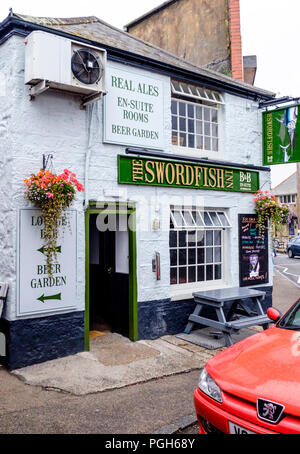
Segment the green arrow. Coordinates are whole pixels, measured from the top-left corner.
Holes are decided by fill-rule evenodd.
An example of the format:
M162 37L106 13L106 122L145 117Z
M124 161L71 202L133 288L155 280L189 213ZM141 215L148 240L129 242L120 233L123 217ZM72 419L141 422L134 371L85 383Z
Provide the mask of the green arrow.
M43 253L41 254L44 254L48 249L49 248L42 247L41 248L36 251ZM57 246L59 247L56 247L56 252L61 253L61 246Z
M58 294L49 296L45 296L44 294L40 297L36 299L40 301L41 301L43 304L45 300L61 300L61 293Z

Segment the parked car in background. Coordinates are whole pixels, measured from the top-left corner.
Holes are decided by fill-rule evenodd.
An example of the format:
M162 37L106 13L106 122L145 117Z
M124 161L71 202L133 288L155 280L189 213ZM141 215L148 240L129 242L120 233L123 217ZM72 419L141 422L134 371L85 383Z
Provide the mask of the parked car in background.
M300 238L299 236L290 240L287 245L287 253L290 258L292 258L295 256L300 256Z
M198 433L257 434L300 434L300 299L282 316L275 308L269 308L267 312L269 318L274 321L275 325L227 348L208 361L201 373L198 387L194 392L194 402L200 429Z

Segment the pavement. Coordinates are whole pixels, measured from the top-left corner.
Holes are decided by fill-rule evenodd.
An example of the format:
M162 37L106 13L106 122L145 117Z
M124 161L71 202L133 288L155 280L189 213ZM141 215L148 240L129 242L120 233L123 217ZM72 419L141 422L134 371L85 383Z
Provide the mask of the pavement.
M87 396L108 391L121 389L133 385L150 382L165 377L170 377L189 372L200 370L209 359L225 347L221 347L211 350L171 335L164 336L154 340L142 340L134 342L116 333L107 332L94 333L94 335L90 340L90 351L84 352L16 370L8 373L4 368L0 368L0 383L9 383L9 377L16 377L24 384L48 391L55 391L74 396ZM300 288L279 273L275 272L273 295L273 306L283 312L300 297ZM179 414L176 419L170 423L157 429L155 433L172 433L195 422L195 414ZM254 334L263 328L253 327L242 331L235 337L235 341ZM11 402L14 402L14 386L11 386ZM21 392L18 398L24 399L24 408L26 408L26 396L21 397ZM10 404L6 401L8 406L2 408L7 410ZM16 407L20 410L20 402ZM0 400L0 415L1 413L1 398Z

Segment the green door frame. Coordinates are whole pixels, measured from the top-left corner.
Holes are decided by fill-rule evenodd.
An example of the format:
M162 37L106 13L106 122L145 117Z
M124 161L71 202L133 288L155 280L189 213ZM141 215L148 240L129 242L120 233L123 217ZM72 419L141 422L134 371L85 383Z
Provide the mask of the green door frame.
M134 204L124 203L105 202L101 203L106 208L97 208L98 202L91 202L85 213L85 269L86 281L85 304L85 350L89 350L89 307L90 285L89 266L90 256L89 252L90 248L90 236L89 231L90 219L90 215L95 214L99 214L104 211L108 214L126 214L130 215L130 229L128 229L129 243L129 336L130 340L135 341L138 339L138 326L137 303L137 288L136 243L136 208Z

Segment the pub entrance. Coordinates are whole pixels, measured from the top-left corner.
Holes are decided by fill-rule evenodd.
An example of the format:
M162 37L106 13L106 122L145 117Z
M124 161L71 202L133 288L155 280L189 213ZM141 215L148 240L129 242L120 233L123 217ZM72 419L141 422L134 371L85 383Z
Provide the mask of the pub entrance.
M136 213L125 208L106 206L103 210L92 209L88 210L86 221L86 232L88 237L87 246L87 295L86 340L91 331L102 332L109 331L118 333L128 337L132 340L136 340L137 327L136 306L135 234L127 225L133 220L129 217Z

